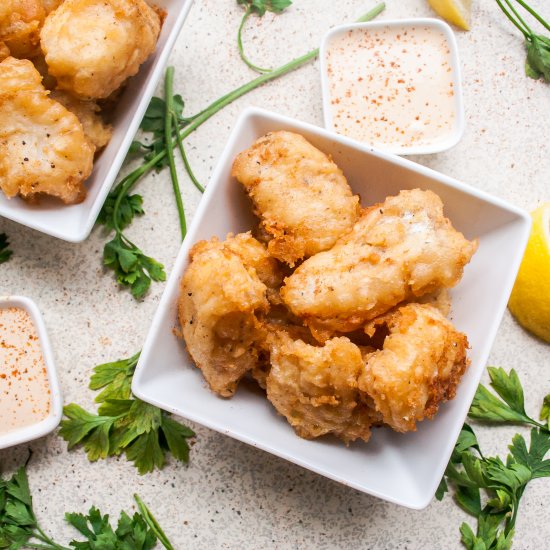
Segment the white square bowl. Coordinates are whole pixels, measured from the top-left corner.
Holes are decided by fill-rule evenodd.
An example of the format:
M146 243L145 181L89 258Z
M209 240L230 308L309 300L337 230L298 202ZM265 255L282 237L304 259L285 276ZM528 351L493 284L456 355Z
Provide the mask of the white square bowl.
M112 122L113 132L111 140L95 161L92 173L86 182L87 194L86 199L81 203L73 205L64 205L59 201L44 197L36 204L31 204L18 197L8 200L0 190L0 215L44 233L71 242L80 242L86 239L90 233L106 198L115 180L158 82L162 75L166 62L194 0L155 0L154 4L167 12L155 51L141 67L136 75L129 79L116 107Z
M0 449L6 448L27 442L44 436L52 431L59 425L62 415L63 401L59 385L52 352L47 333L39 308L31 299L21 296L0 296L0 309L17 308L25 310L30 316L34 325L39 338L50 390L51 405L49 415L38 423L10 431L0 436Z
M452 130L446 138L434 141L432 145L423 145L401 146L389 144L383 147L378 144L378 149L388 152L401 155L431 154L447 150L457 144L464 134L465 126L465 118L460 65L457 42L453 31L449 25L443 21L433 18L413 18L409 19L386 20L362 23L353 23L336 27L330 30L323 38L320 49L320 66L325 127L330 130L336 131L333 120L328 75L327 51L331 43L335 38L355 29L363 29L370 30L411 28L420 26L432 28L443 33L449 46L450 58L450 66L452 74L455 121ZM353 56L353 52L350 52L350 60ZM376 71L375 67L365 71L372 70Z
M133 381L132 389L136 396L159 407L267 451L342 483L392 502L417 509L427 506L434 494L449 458L479 381L509 297L526 244L530 228L530 217L522 210L441 174L402 158L373 150L349 139L320 128L251 107L241 115L219 161L178 256L146 340ZM284 418L279 416L265 397L243 385L231 400L221 399L210 391L186 352L183 341L175 336L179 280L187 267L189 250L198 240L250 230L254 222L242 187L230 175L233 158L262 135L276 130L289 130L303 135L314 145L331 156L343 170L354 192L360 194L363 205L375 203L404 189L416 188L431 189L443 199L447 217L469 238L479 238L479 248L458 286L452 291L453 303L452 318L458 329L467 333L471 346L471 365L464 377L455 399L443 405L435 419L420 423L417 433L399 434L384 428L375 430L369 443L356 443L348 447L331 439L305 440L298 437Z

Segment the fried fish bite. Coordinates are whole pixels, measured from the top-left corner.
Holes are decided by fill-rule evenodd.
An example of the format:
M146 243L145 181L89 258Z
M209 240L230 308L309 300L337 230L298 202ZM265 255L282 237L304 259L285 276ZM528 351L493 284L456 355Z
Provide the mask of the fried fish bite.
M442 402L453 399L456 393L456 389L468 364L466 352L468 345L467 337L455 329L452 324L434 307L428 304L411 303L375 320L374 325L385 327L389 333L384 341L383 349L367 355L365 368L359 379L359 388L373 399L376 409L382 416L383 422L398 432L416 431L416 422L433 418Z
M17 195L30 200L40 193L57 197L67 204L77 203L84 199L86 193L84 182L92 170L94 147L88 142L78 118L59 103L49 98L47 90L42 86L40 75L31 62L8 57L0 64L0 188L9 199Z
M463 270L477 248L477 242L471 242L453 228L450 221L444 217L442 201L434 192L415 189L400 192L398 196L388 197L385 202L367 209L351 231L342 237L333 248L309 258L286 280L280 295L293 314L303 319L313 330L350 332L405 300L409 301L429 293L456 285L462 276Z
M46 15L55 10L58 6L62 4L64 0L42 0L42 1Z
M270 357L271 367L266 380L267 396L279 413L285 417L300 437L311 439L328 434L332 434L348 443L357 439L368 440L371 433L371 427L376 419L375 411L363 400L358 387L358 379L365 368L360 349L345 337L335 338L326 342L323 347L312 346L300 340L294 340L285 332L281 331L272 336Z
M57 9L48 15L41 32L41 46L51 74L57 79L58 87L84 100L105 98L122 85L127 78L136 74L140 66L155 49L160 30L160 16L143 0L65 0Z
M9 49L4 42L0 41L0 62L4 60L6 58L10 56L10 52Z
M242 184L253 201L254 211L261 221L261 231L268 234L271 238L268 244L269 253L276 258L287 263L292 267L297 261L332 247L338 238L352 227L359 214L359 198L353 194L342 172L330 158L312 145L300 135L285 131L270 133L259 139L248 149L239 154L233 163L232 174Z
M260 325L256 315L268 311L267 287L260 279L255 268L233 250L239 247L239 236L231 237L225 242L220 242L217 238L197 243L190 252L191 262L181 281L178 305L179 320L188 351L213 391L224 397L229 397L233 395L241 378L258 363L260 350L256 348L255 343L259 337Z
M22 58L31 57L40 51L40 30L44 22L45 16L44 7L41 0L2 0L0 3L0 42L4 42L12 57Z
M111 139L113 129L112 126L105 123L99 114L101 109L95 101L82 101L67 93L59 90L54 90L49 96L59 102L71 112L76 115L82 125L86 137L94 147L96 153L105 147Z

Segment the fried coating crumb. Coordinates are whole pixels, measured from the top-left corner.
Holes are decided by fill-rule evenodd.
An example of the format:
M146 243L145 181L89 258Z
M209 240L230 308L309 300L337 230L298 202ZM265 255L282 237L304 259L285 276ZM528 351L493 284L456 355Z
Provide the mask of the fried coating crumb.
M267 396L279 413L285 417L300 437L311 439L328 434L332 434L348 443L357 439L368 441L371 433L370 426L377 420L374 411L362 398L358 388L358 378L365 368L360 349L345 337L337 338L327 341L323 347L312 346L300 340L293 340L286 332L282 331L274 334L271 340L271 368L266 380Z
M7 46L4 42L0 41L0 62L4 60L6 58L10 56L10 52L8 47Z
M258 364L260 351L255 345L260 333L260 326L257 316L268 310L267 287L260 279L255 268L244 261L242 256L233 251L239 248L239 241L249 241L238 236L229 236L228 241L220 242L217 238L197 243L190 252L191 262L181 281L178 305L179 318L188 351L213 391L224 397L229 397L233 395L241 378ZM251 243L247 243L246 247L247 254Z
M405 300L409 301L429 293L454 286L462 276L463 270L477 248L477 242L471 242L453 228L450 221L444 217L441 199L433 192L416 189L401 192L396 196L387 198L385 202L367 209L351 231L342 237L333 248L309 258L286 280L281 292L282 299L294 314L301 318L324 338L336 331L350 332Z
M302 136L287 131L271 132L259 139L248 149L240 153L234 161L232 174L243 185L253 201L255 214L261 218L262 232L269 234L268 250L271 255L293 266L299 260L330 248L342 234L351 229L359 214L359 198L353 195L342 172L330 158L312 145Z
M71 112L76 115L82 125L86 137L95 148L96 153L102 149L107 145L111 138L113 130L111 125L105 123L99 114L101 109L95 101L83 101L76 98L65 92L58 90L54 90L49 96L59 102Z
M42 0L42 1L46 15L55 10L58 6L62 4L64 0Z
M86 138L81 124L77 117L60 104L48 97L48 91L42 86L40 75L31 62L8 57L0 65L0 188L8 198L18 195L26 199L33 199L37 194L53 195L69 205L82 201L86 194L84 182L92 170L94 150Z
M435 308L429 304L419 304L411 303L377 319L375 325L388 327L389 335L384 339L383 349L367 355L365 369L359 380L359 388L372 398L385 423L398 432L416 431L416 422L434 417L441 403L455 397L457 387L468 364L466 353L468 342L465 335L457 331L449 321Z
M8 48L11 56L19 58L27 58L37 54L40 50L40 30L44 22L45 16L44 7L41 0L2 0L0 3L0 42L4 42Z
M41 46L51 74L57 79L58 87L84 100L105 98L122 85L127 78L136 74L140 66L155 49L160 30L160 16L143 0L65 0L58 8L47 16L41 32Z

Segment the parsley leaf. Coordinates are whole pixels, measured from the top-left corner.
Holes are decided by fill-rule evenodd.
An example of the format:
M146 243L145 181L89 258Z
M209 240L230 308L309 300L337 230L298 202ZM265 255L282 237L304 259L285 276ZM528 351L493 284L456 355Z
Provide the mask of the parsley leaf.
M521 433L513 437L505 462L499 457L487 457L483 455L473 429L466 423L459 436L450 460L436 495L440 501L452 488L457 505L478 520L476 532L465 522L460 527L462 544L469 550L505 550L511 548L520 501L528 484L535 479L550 476L550 458L545 458L550 451L550 432L546 426L538 423L527 415L524 404L524 392L516 372L512 369L508 374L502 369L488 367L491 384L498 397L480 384L469 413L470 418L501 423L534 425L531 430L529 447ZM541 419L547 419L550 414L550 397L546 396L541 412Z
M489 375L491 379L491 385L501 398L499 399L491 393L488 389L481 385L477 389L469 414L470 418L491 422L498 422L532 423L530 418L525 414L523 391L516 372L513 368L508 376L502 368L488 367Z
M174 550L158 523L138 495L134 495L139 510L131 518L125 511L121 512L116 529L111 525L108 515L104 515L93 505L87 515L79 513L66 513L65 519L85 540L71 540L70 548L60 545L47 535L38 523L33 509L32 500L25 467L21 467L9 480L0 479L0 549L17 550L24 548L40 548L44 550L117 550L153 550L159 541L167 550Z
M524 35L527 54L525 66L526 75L531 78L536 79L543 78L546 82L550 82L550 38L542 35L538 35L532 30L524 19L516 9L510 0L495 0L500 8L506 16L520 31ZM546 30L550 30L550 24L523 0L516 0L516 2L538 21ZM506 6L502 3L505 2Z
M292 0L237 0L237 3L244 6L248 11L253 12L260 16L262 16L268 11L279 14L292 4Z
M548 429L550 430L550 394L549 394L544 397L543 403L540 414L540 419L542 420L546 420Z
M4 233L0 233L0 264L8 261L12 254L12 250L8 249L9 243L7 235Z
M151 472L156 468L162 469L165 463L167 451L177 460L186 464L189 459L189 446L187 440L195 435L191 429L173 420L169 414L132 396L131 391L131 380L139 357L139 352L130 358L96 366L90 381L90 388L97 391L102 390L95 400L99 405L97 414L89 413L76 404L70 404L64 407L65 419L61 421L60 435L67 441L69 450L81 444L91 462L124 453L127 459L134 463L140 474Z

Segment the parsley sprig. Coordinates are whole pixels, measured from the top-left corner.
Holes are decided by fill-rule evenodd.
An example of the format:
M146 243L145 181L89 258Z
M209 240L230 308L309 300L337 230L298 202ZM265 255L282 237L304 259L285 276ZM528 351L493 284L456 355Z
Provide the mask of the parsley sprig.
M471 426L464 424L443 478L436 494L437 499L441 500L451 485L454 489L454 498L461 508L477 519L476 533L466 522L460 526L461 541L468 550L509 550L512 545L516 520L521 499L528 484L537 478L550 477L550 459L544 459L550 450L550 425L540 423L526 414L524 403L524 392L516 372L512 369L508 375L502 368L489 367L490 384L497 396L482 385L478 387L468 416L475 420L492 423L532 425L529 446L521 434L515 434L509 447L509 453L504 461L499 457L488 457L483 455L476 436ZM550 410L550 394L544 400L540 418L549 422Z
M95 368L89 384L90 389L97 391L102 390L95 400L99 405L97 414L90 413L74 403L64 407L65 419L61 421L60 435L67 441L69 449L82 444L90 462L124 453L127 459L133 462L141 475L150 472L156 468L163 469L168 451L178 460L187 464L189 457L189 446L186 440L196 435L191 429L177 422L167 413L132 396L131 391L131 381L139 357L138 353L130 358L100 365Z
M47 535L39 523L34 512L32 498L25 467L21 467L10 479L0 479L0 549L17 550L24 548L48 550L151 550L157 546L157 540L168 550L174 549L152 514L138 495L134 495L139 511L130 516L125 512L121 511L116 527L112 527L108 515L104 515L93 505L88 514L74 513L66 513L65 519L84 539L70 541L70 548L59 544Z
M8 249L9 243L7 235L4 233L0 233L0 264L8 261L13 253L12 250Z
M104 264L115 272L119 284L130 288L134 297L139 299L145 295L152 281L163 281L166 277L163 265L147 256L124 235L123 231L131 224L135 217L143 214L143 201L141 196L131 192L140 179L153 170L159 170L170 165L176 201L182 200L173 165L173 148L178 147L187 173L199 191L205 191L191 170L184 148L184 140L204 123L229 104L257 88L299 68L318 56L319 48L263 74L217 99L192 117L183 117L183 100L181 96L172 94L173 72L167 71L165 83L165 99L153 98L141 125L143 132L152 132L153 140L147 143L135 141L131 148L131 153L140 152L144 154L143 163L121 180L110 192L98 219L98 223L103 224L109 232L115 230L115 237L104 247ZM261 14L263 9L275 12L282 11L282 0L254 0L254 13ZM358 20L369 21L379 15L386 7L382 2ZM177 202L182 234L184 234L184 217L183 204Z
M546 82L550 82L550 37L536 34L530 27L525 20L514 6L511 0L495 0L506 16L520 31L524 35L527 54L525 69L526 75L534 79L543 78ZM515 1L537 20L546 30L550 31L550 24L523 0L517 0Z
M269 73L271 69L262 68L256 65L249 60L244 51L242 36L242 32L249 17L254 13L259 17L263 17L267 11L277 14L281 13L292 4L292 0L237 0L237 4L245 6L245 11L238 30L237 39L238 48L240 56L244 63L250 68L261 74Z

